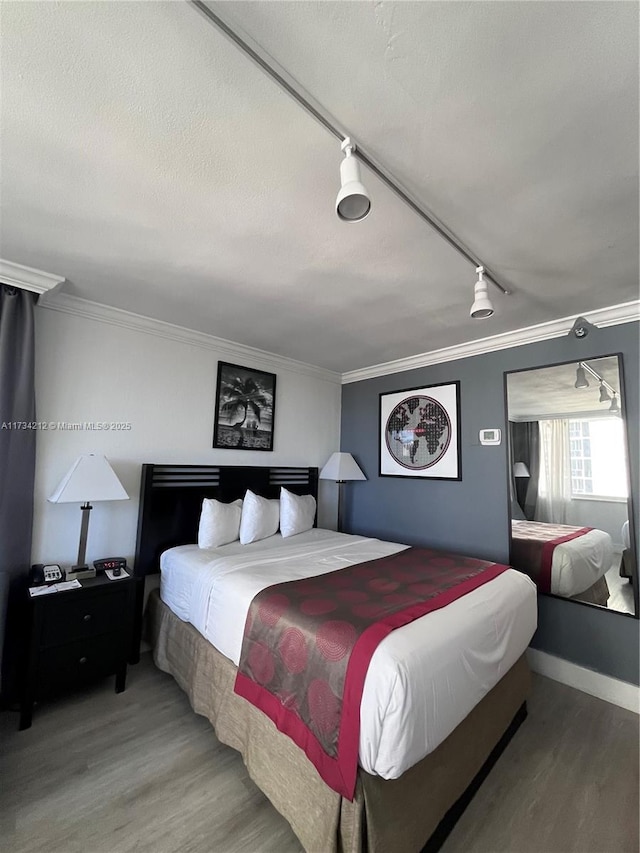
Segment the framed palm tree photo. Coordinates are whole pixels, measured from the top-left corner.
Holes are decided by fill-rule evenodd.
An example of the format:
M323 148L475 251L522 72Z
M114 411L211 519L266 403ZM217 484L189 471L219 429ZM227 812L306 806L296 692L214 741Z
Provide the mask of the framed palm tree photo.
M275 405L276 375L259 370L223 362L218 362L213 447L217 448L272 451Z

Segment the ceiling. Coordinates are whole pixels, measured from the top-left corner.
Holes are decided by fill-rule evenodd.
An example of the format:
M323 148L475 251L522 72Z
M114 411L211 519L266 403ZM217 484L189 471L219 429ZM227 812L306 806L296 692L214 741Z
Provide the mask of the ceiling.
M341 154L338 142L187 2L109 3L44 2L2 3L1 254L4 259L66 276L65 293L191 328L339 372L344 372L638 299L638 201L638 5L634 2L235 2L210 5L259 44L373 157L444 223L511 289L511 296L490 288L496 314L486 321L469 319L475 271L364 166L363 179L372 197L372 214L360 223L344 224L333 213Z
M588 387L576 388L578 364L585 364L598 374L617 394L619 404L621 390L617 355L594 359L589 359L585 362L571 362L555 366L511 373L507 374L508 417L513 421L527 421L569 415L610 416L609 410L611 403L607 401L600 402L600 384L592 374L587 371L586 376Z

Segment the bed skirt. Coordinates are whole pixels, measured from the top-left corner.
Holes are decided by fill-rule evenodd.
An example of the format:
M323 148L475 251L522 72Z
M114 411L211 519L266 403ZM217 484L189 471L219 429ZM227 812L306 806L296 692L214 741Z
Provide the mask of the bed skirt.
M304 753L261 712L232 691L237 668L188 623L181 621L160 599L157 589L149 597L147 617L155 664L173 677L186 693L195 712L209 718L220 741L240 752L251 778L286 819L308 853L416 853L421 850L451 806L463 794L509 726L530 692L530 672L523 656L438 748L395 780L385 780L359 769L354 802L350 802L325 785Z
M601 606L606 607L610 593L605 576L603 575L590 587L582 593L570 597L573 600L595 604Z

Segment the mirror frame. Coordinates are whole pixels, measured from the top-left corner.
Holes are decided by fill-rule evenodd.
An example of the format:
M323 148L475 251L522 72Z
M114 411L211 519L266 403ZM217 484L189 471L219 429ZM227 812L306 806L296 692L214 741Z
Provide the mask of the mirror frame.
M556 367L582 360L593 360L616 357L618 361L620 388L620 415L625 424L625 442L627 462L626 471L628 495L627 500L627 509L629 522L630 546L635 558L636 566L636 579L633 587L634 613L608 609L600 605L569 598L553 593L542 593L538 590L536 595L542 595L579 605L633 619L640 620L640 569L637 542L637 521L634 509L631 475L631 464L629 438L627 424L626 395L623 353L615 352L579 358L575 358L505 371L503 375L506 436L505 442L507 481L507 517L509 521L509 560L511 560L512 544L511 473L511 453L508 387L508 376L516 374Z

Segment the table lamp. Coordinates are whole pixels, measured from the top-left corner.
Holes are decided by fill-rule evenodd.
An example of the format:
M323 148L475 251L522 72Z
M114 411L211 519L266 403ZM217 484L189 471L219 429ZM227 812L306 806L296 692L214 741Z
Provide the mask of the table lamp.
M89 520L89 515L92 508L89 501L100 501L123 500L129 497L104 455L98 454L84 454L77 459L62 480L54 493L47 499L51 502L56 503L81 502L82 519L77 562L67 574L67 579L79 579L95 577L96 571L94 567L89 568L85 560Z
M322 469L319 476L322 479L334 480L338 485L338 501L337 524L338 533L342 531L342 494L344 482L349 481L362 480L366 480L366 477L350 453L342 452L334 452Z

